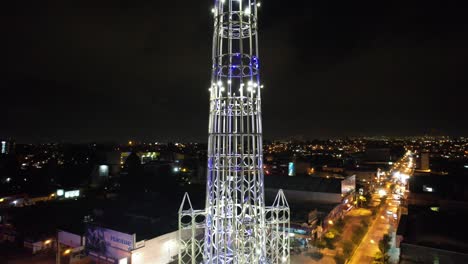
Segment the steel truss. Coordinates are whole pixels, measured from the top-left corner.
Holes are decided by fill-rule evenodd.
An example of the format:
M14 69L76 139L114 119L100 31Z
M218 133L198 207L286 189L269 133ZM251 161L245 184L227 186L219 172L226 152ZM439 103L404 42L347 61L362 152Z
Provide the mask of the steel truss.
M185 195L179 212L179 263L184 264L204 263L209 264L231 263L235 264L278 263L289 263L289 206L281 190L278 194L272 207L265 207L264 199L262 141L261 100L260 94L263 87L260 82L259 72L257 20L257 2L253 0L215 0L214 19L212 81L210 92L210 103L207 186L206 206L205 210L193 210L188 195Z

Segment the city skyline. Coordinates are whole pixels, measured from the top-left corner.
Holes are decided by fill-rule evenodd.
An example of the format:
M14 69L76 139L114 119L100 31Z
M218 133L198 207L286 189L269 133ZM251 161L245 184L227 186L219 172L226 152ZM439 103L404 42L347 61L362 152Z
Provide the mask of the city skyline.
M1 108L8 115L0 128L0 136L27 142L62 141L125 141L129 139L176 141L206 141L209 76L204 70L209 67L211 38L209 8L211 1L182 3L135 1L126 6L111 2L101 3L59 4L49 1L48 5L8 6L2 29L4 39L0 51L5 60L0 80L4 93ZM263 110L266 140L298 136L307 139L352 136L443 134L461 136L468 133L467 112L463 107L463 96L458 95L467 82L464 72L466 68L466 30L463 23L459 23L463 16L462 9L432 5L418 6L398 1L388 4L369 2L338 4L301 1L285 6L279 1L263 1L261 8L260 56L265 66L262 70L262 79L265 86ZM176 14L179 19L175 22L171 17Z
M118 1L43 1L28 3L7 2L2 9L0 55L3 59L0 70L0 110L7 115L0 123L0 262L53 264L92 263L147 264L330 264L468 263L468 241L465 235L468 211L468 112L462 91L468 84L468 41L465 9L452 5L398 1L350 1L210 0L181 2L152 0Z

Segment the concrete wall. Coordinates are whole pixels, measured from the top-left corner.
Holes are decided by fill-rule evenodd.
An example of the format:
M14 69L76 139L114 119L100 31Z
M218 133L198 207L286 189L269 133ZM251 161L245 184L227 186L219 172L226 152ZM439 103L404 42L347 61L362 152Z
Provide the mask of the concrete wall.
M178 235L178 231L173 231L175 232L168 233L146 241L144 242L144 246L138 249L132 251L132 264L142 264L153 263L164 264L169 263L175 258L178 253L178 243L177 239Z
M355 175L356 177L356 182L365 181L374 181L377 173L377 171L366 171L352 170L348 170L345 172L349 175Z
M82 246L84 244L83 242L83 238L79 235L74 234L69 232L63 231L58 231L57 235L58 237L58 242L64 245L74 248Z
M422 153L420 159L420 169L423 170L429 170L430 168L429 153Z

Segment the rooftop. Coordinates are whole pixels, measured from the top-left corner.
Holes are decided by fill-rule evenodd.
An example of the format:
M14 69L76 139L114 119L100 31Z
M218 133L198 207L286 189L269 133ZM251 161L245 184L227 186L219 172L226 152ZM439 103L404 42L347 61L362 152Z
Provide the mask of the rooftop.
M403 240L402 243L412 244L457 252L464 253L468 253L468 243L466 239L466 235L464 226L468 221L468 212L464 211L444 210L435 208L410 206L408 213L404 221L400 222L397 233L403 236Z
M264 178L265 186L267 188L273 188L291 190L305 191L316 192L321 192L334 193L341 194L341 185L342 179L330 178L326 178L310 176L295 176L291 177L283 176L268 176Z

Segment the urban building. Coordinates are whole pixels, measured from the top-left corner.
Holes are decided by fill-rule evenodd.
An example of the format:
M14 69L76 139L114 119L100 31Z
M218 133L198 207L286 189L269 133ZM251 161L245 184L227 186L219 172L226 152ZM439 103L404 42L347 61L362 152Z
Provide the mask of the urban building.
M430 153L426 152L424 152L420 154L419 165L420 165L418 169L424 172L429 172L430 170Z
M334 178L311 177L309 176L286 177L278 176L265 177L265 194L268 200L275 196L279 189L283 189L283 191L290 201L301 203L307 202L316 203L338 204L345 200L349 195L353 193L356 187L356 179L354 175L342 179Z
M58 243L57 260L57 264L70 264L79 261L85 261L82 263L107 263L124 264L122 263L141 264L152 263L165 264L173 262L176 258L178 251L178 231L171 232L161 235L154 235L154 232L148 232L138 228L138 232L129 230L136 230L129 225L111 228L95 223L87 223L78 228L66 228L66 230L58 230L57 235Z
M406 204L407 208L402 209L401 219L398 226L396 245L400 250L400 263L468 263L468 245L466 242L466 234L462 230L468 219L468 178L464 175L448 175L423 174L414 176L409 179L409 192Z
M397 232L397 246L400 251L400 263L404 264L415 263L445 263L449 264L468 263L468 245L466 242L466 232L461 231L463 227L468 221L468 215L466 211L452 210L444 207L436 206L418 206L410 205L408 208L408 214L401 217Z

